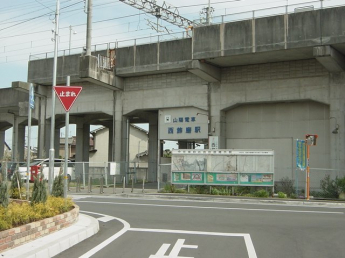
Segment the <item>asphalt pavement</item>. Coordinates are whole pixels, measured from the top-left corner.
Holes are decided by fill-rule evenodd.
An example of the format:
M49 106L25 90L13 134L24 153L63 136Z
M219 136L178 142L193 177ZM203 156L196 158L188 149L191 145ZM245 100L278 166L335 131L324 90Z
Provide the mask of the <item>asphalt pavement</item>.
M77 192L75 188L70 188L69 196L77 198L78 195L87 196L110 196L126 198L161 199L177 199L198 200L218 202L227 202L227 201L243 203L272 203L281 204L306 205L334 207L334 206L345 207L345 202L338 201L302 200L295 200L272 198L248 198L229 196L216 196L206 195L158 193L156 186L151 186L150 189L126 188L125 189L121 188L105 187L102 189L98 187L94 188L90 191L87 189L82 189ZM95 234L99 231L99 223L96 218L81 213L77 222L69 227L27 243L15 248L0 253L0 257L19 258L41 258L52 257L79 243Z

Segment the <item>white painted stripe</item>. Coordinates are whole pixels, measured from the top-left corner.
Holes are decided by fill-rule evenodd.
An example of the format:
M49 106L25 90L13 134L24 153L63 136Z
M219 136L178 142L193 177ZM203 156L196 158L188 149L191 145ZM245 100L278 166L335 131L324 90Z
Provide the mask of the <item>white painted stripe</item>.
M131 228L127 231L149 232L158 233L163 233L184 234L200 235L215 236L236 237L243 237L244 239L248 254L248 258L257 258L257 256L250 235L245 233L226 233L214 232L194 231L175 230L161 229L155 229L135 228Z
M219 207L213 207L209 206L205 207L199 206L175 205L154 204L132 203L107 202L106 202L84 201L77 201L77 203L90 203L101 204L122 205L139 206L160 207L182 208L201 209L223 210L228 210L249 211L254 211L273 212L277 212L298 213L304 213L325 214L339 214L343 216L344 212L333 212L325 211L295 210L288 210L284 209L280 210L274 209L257 209L241 208Z
M130 224L127 222L119 218L114 217L114 218L124 224L124 228L115 234L98 245L80 257L81 258L88 258L90 257L108 245L115 240L128 231L129 228L130 230ZM91 212L86 212L89 213L97 215L103 215L104 217L104 214L95 213Z

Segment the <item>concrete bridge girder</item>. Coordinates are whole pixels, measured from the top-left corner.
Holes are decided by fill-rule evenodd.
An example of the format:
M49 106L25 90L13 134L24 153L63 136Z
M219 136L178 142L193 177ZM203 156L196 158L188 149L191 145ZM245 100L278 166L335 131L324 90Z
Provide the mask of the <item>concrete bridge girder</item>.
M314 57L329 71L335 73L337 73L345 71L345 56L341 53L331 46L318 46L313 48Z

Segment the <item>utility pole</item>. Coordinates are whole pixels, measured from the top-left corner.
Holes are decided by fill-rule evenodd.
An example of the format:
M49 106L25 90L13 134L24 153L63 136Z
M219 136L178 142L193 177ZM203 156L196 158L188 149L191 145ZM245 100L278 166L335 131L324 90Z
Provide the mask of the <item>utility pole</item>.
M57 0L56 6L55 21L54 42L54 55L53 74L52 91L52 95L51 128L50 143L49 158L49 176L48 180L49 192L50 195L52 193L52 189L54 177L54 168L55 148L54 144L55 128L55 92L53 89L54 86L56 86L57 69L58 47L59 22L59 13L60 5L59 0Z
M86 46L86 56L91 56L91 47L92 23L92 0L88 0L87 11L87 29Z

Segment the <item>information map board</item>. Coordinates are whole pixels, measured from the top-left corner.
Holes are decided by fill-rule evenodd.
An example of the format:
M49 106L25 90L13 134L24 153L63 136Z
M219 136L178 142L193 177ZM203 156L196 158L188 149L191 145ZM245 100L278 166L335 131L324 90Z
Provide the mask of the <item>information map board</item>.
M259 186L274 186L274 150L240 150L232 149L216 150L206 149L202 150L188 149L185 150L179 149L172 151L172 159L171 172L172 184L209 185L224 185Z

